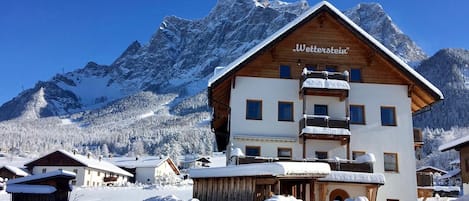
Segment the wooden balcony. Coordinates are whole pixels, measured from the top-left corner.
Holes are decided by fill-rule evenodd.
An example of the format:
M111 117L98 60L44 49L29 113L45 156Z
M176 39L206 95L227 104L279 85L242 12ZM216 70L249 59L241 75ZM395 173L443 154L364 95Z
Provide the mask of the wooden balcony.
M299 131L300 135L305 135L309 138L326 139L332 138L333 139L337 138L338 139L343 140L344 137L350 137L350 126L349 119L345 117L341 119L330 118L329 116L317 115L304 115L304 118L300 120L299 125Z
M281 161L288 162L286 161L296 162L323 162L328 163L333 171L347 171L354 172L373 173L373 164L371 163L357 163L353 161L344 161L320 160L311 159L303 160L294 160L286 158L275 158L255 157L247 157L243 158L239 159L240 164L260 163L275 162Z
M104 177L103 180L105 182L116 182L118 178L117 176L107 176L109 177Z
M311 71L304 69L300 81L300 94L303 95L329 96L338 97L342 100L348 97L350 86L348 82L348 72L344 72L342 73L338 72L316 71Z

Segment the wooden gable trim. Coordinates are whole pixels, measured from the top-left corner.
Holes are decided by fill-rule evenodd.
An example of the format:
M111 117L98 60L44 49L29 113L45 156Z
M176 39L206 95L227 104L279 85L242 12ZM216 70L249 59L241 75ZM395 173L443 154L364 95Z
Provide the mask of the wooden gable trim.
M27 169L32 169L32 167L37 166L85 166L86 168L86 165L74 159L59 151L55 151L40 158L26 164L24 165L29 168Z
M243 61L238 65L230 71L214 82L210 87L214 88L219 84L229 77L231 77L237 73L240 69L248 63L249 63L260 55L266 52L266 50L267 50L271 49L270 54L268 54L272 56L272 60L276 58L276 51L272 47L280 41L282 40L296 30L297 28L302 26L309 21L322 13L327 7L325 4L318 9L310 15L305 18L300 22L296 24L279 36L263 47L258 51Z

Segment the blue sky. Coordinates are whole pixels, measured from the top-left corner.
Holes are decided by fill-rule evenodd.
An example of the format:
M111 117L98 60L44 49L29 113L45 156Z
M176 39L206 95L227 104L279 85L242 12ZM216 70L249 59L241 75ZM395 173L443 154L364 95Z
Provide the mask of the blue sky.
M189 19L196 19L205 17L215 4L217 0L183 0L179 1L157 0L140 0L136 1L116 0L99 1L93 0L68 1L58 0L5 0L0 2L0 105L11 99L21 92L22 88L31 88L38 80L48 80L55 74L74 70L82 67L89 61L94 61L100 64L109 64L122 53L129 44L135 40L146 43L159 26L164 16L173 15ZM397 25L431 56L441 48L454 47L469 49L469 11L469 1L389 1L373 1L381 3L386 11L392 18ZM330 2L341 10L348 9L363 1L357 0L331 0ZM314 5L319 0L309 0L310 5Z

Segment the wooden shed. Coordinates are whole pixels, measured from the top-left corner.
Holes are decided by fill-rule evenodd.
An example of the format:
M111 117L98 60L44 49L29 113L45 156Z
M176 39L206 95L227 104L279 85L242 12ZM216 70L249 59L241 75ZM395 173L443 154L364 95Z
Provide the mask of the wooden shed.
M12 201L69 201L69 192L72 190L70 185L70 181L76 177L76 173L60 170L51 172L45 173L9 180L7 183L7 187L6 191L11 194Z
M274 194L287 194L302 198L306 198L306 196L312 196L313 191L309 190L312 186L314 181L318 178L324 177L330 173L330 166L326 163L314 163L306 162L302 163L294 162L276 162L272 163L262 163L233 166L214 168L190 169L190 176L194 181L193 197L203 201L214 201L219 200L232 201L243 200L247 201L251 200L258 201L262 201L270 197Z

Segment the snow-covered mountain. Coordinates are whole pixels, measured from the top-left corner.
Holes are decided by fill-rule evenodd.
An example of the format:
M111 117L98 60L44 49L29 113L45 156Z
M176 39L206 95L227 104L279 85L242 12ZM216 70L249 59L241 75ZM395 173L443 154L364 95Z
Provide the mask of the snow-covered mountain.
M207 121L209 116L205 91L207 81L216 66L223 66L229 63L308 9L308 3L304 0L293 3L287 3L275 0L220 0L205 19L189 20L171 16L164 19L148 43L142 44L135 40L111 65L101 65L91 62L81 69L63 74L58 74L48 81L38 82L34 88L26 90L0 107L0 130L0 135L8 137L33 135L44 136L44 144L47 139L61 146L81 146L98 147L105 142L114 152L124 153L132 150L131 143L143 141L148 152L162 151L154 146L172 142L184 142L180 148L167 148L166 152L173 151L191 152L194 145L204 145L203 152L211 149L212 138ZM379 4L372 3L359 5L345 12L353 20L374 36L392 51L408 62L418 62L426 57L420 48L398 29ZM1 146L21 145L21 139L16 139L11 142L4 142ZM51 136L61 137L69 136L63 139L55 139ZM186 137L196 134L189 141Z
M445 96L445 100L433 106L430 110L418 115L414 116L414 125L420 127L440 128L449 129L454 126L463 127L469 127L469 58L469 50L459 49L442 49L433 56L423 61L417 70L420 73L439 88Z

